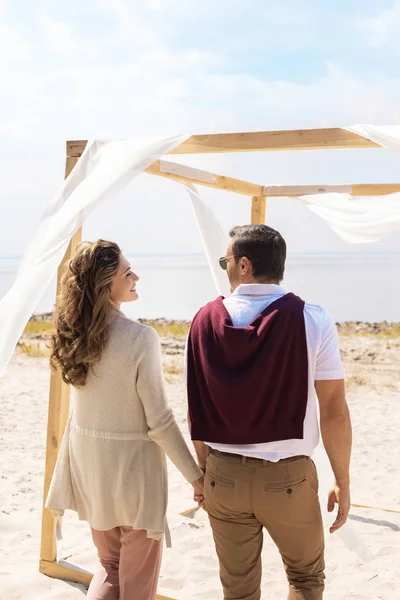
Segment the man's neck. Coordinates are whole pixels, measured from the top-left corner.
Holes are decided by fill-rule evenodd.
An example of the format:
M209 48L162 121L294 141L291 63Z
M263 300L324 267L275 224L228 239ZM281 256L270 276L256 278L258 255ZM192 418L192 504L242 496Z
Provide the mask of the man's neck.
M261 285L277 285L279 286L281 282L276 280L273 281L269 280L265 280L253 278L251 278L241 281L234 286L231 287L231 292L233 292L241 285L252 285L256 284Z

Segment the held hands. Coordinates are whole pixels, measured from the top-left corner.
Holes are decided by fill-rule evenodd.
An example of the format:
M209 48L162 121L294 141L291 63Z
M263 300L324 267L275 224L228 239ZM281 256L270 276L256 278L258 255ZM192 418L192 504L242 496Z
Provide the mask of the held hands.
M204 507L204 476L201 477L201 478L195 481L191 484L193 488L194 492L194 501L197 502L199 507Z
M335 522L333 524L330 528L330 533L332 534L338 530L346 523L350 508L350 491L349 486L341 487L336 483L335 484L328 494L328 504L327 506L328 512L333 512L336 503L338 506L338 510Z

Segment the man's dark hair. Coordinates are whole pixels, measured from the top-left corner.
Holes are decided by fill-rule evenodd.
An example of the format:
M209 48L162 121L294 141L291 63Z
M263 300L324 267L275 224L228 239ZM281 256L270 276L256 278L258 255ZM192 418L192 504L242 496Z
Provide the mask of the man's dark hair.
M253 268L253 277L260 278L271 281L283 281L286 257L286 243L280 233L272 228L262 224L250 225L238 226L231 229L230 236L232 239L232 252L237 263L241 257L247 257L252 264Z

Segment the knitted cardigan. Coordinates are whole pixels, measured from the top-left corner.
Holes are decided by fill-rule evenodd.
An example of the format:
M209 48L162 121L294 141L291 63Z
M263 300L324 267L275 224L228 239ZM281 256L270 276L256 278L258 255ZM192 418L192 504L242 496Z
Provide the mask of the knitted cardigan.
M168 405L164 387L159 336L154 330L129 319L114 309L110 311L109 338L100 360L88 374L85 386L79 389L71 387L71 409L46 503L56 517L67 508L77 512L80 519L88 521L92 528L103 531L122 525L147 530L149 538L160 539L164 532L168 490L165 453L190 483L201 477L202 473L193 458L175 421L174 415Z

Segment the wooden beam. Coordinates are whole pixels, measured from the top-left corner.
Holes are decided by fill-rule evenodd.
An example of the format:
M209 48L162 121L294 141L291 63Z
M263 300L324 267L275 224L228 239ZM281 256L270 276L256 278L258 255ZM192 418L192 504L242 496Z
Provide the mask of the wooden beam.
M45 507L46 500L68 416L69 408L69 387L62 381L61 372L58 370L50 374L50 393L48 413L44 491L40 558L45 561L52 562L56 557L56 547L55 524L51 511ZM57 296L60 292L62 277L66 269L67 262L74 256L77 246L81 240L82 229L79 229L72 238L65 255L59 267L57 277ZM67 158L65 176L67 177L79 159L75 158Z
M265 224L266 212L266 199L263 195L259 197L252 197L251 216L251 224Z
M378 183L380 184L353 184L351 194L354 196L377 196L390 194L400 192L400 184L396 183L392 183L386 184Z
M352 192L352 185L271 185L263 187L263 195L271 197L295 197L305 195L311 195L325 193L341 192L350 193Z
M80 157L68 157L67 155L66 160L65 175L65 179L66 179L73 169L77 162L79 158Z
M400 192L400 184L396 183L385 184L379 183L377 184L360 184L338 185L293 185L271 186L264 186L262 189L264 195L271 197L295 197L304 195L325 193L342 192L347 192L354 196L380 196Z
M88 142L87 140L77 140L73 141L67 141L66 144L66 156L68 157L72 157L79 158L82 154Z
M255 132L223 134L195 135L170 152L172 154L221 153L262 151L315 150L324 149L347 148L359 148L382 147L356 134L340 128L324 129Z
M381 146L361 136L341 128L327 128L323 129L293 130L233 133L200 135L194 135L170 152L170 154L191 154L245 152L259 151L336 149L343 148L381 148ZM77 157L81 155L88 141L67 141L67 155Z
M227 191L248 196L260 196L262 193L262 186L234 178L218 175L197 169L193 169L179 164L165 161L157 161L146 169L146 173L177 181L181 181ZM172 172L164 171L170 166ZM181 168L182 173L178 173Z
M93 577L93 574L65 561L58 562L52 561L40 560L40 564L39 568L40 572L48 576L62 580L77 583L88 587Z
M62 580L77 583L89 587L91 581L93 577L93 574L78 567L66 561L54 562L49 562L41 559L40 564L40 572L50 577ZM174 600L174 599L157 594L156 600Z
M400 192L400 183L392 183L360 184L337 185L333 184L323 185L290 185L264 186L229 177L222 176L198 169L192 169L181 164L165 161L157 161L146 169L147 173L178 181L182 181L224 190L248 196L293 197L310 194L346 191L354 196L380 196ZM72 158L67 158L67 164L77 159L81 154L87 142L83 141L73 142L67 142L67 151ZM160 165L168 164L178 172L172 173L162 170ZM190 176L179 173L181 168L193 171L194 175ZM292 132L275 132L279 133L294 133ZM210 176L208 181L206 176Z

